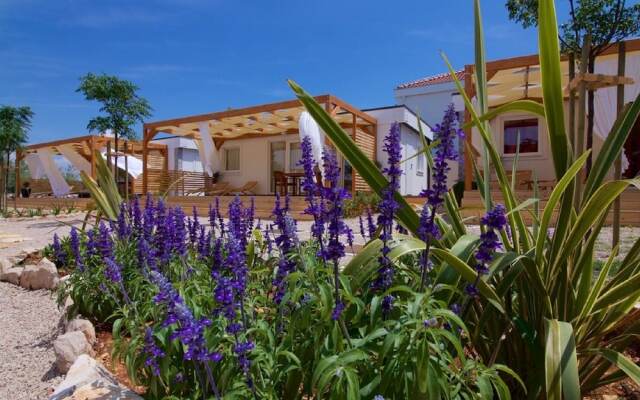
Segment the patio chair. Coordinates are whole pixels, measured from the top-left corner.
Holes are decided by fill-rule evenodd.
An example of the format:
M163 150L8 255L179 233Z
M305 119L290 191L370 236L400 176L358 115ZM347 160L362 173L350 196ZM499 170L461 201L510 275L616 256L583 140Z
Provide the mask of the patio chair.
M280 193L280 195L286 195L289 191L289 187L291 187L293 193L296 191L296 184L294 181L290 181L288 177L284 172L278 171L273 172L274 177L275 191Z
M206 195L211 196L223 195L227 193L227 192L230 188L230 184L227 182L218 182L220 183L213 184L205 193Z
M254 191L259 182L256 181L249 181L242 186L238 188L232 188L228 190L224 193L222 194L229 194L250 195L254 195L255 193Z

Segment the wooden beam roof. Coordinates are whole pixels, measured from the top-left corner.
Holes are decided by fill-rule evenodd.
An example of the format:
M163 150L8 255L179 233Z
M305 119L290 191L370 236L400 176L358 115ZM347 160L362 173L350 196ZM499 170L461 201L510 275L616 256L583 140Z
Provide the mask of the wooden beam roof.
M161 132L194 139L200 139L200 127L202 123L207 123L209 134L216 140L221 141L240 138L247 135L254 136L281 134L297 130L299 116L305 110L298 99L224 111L209 113L151 122L144 124L145 140L149 141L156 133ZM352 126L354 117L358 126L368 126L377 124L377 119L332 95L315 96L315 100L322 104L329 104L334 111L333 116L336 121L342 125Z

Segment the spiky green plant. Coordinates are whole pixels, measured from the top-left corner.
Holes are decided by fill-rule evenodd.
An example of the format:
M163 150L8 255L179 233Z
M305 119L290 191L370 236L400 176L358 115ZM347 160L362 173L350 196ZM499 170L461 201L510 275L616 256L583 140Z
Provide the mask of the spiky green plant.
M618 249L594 277L595 254L594 247L613 201L629 186L640 187L640 180L609 181L606 177L640 113L640 96L621 114L596 159L576 208L573 201L575 184L588 156L584 153L574 160L564 125L563 96L555 6L553 0L540 0L538 12L539 50L544 106L525 100L513 102L483 115L472 105L444 55L445 60L472 117L472 122L481 136L487 164L483 171L495 170L508 214L510 236L503 232L504 253L491 264L491 273L479 282L480 299L471 300L460 294L450 297L451 302L463 301L463 318L469 327L474 348L487 363L498 362L508 365L526 380L529 397L579 399L581 394L628 376L640 383L640 369L622 353L640 332L640 320L624 327L624 318L640 298L640 239L638 239L615 271L611 268ZM535 230L526 226L524 217L534 200L518 198L501 162L486 121L502 113L514 110L531 113L544 117L558 182L542 212L533 212ZM480 238L466 232L457 205L449 196L445 211L448 222L439 219L443 239L432 244L431 256L435 266L434 285L454 285L462 294L464 285L477 279L471 256ZM384 176L322 107L292 80L289 85L336 147L378 194L387 184ZM477 95L480 100L487 97L484 50L479 0L475 0L476 72ZM366 248L346 269L346 273L363 277L375 270L373 253ZM416 235L419 217L397 193L398 201L402 208L398 215L400 222ZM414 237L401 243L406 253L422 251L426 245ZM487 203L491 203L488 179L476 175L476 181ZM402 268L418 268L415 264L401 263Z

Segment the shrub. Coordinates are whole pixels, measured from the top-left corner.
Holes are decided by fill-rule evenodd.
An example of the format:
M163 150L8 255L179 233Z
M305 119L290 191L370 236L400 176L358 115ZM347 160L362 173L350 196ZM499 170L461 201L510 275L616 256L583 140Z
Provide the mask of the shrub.
M378 257L380 262L368 264L364 274L351 262L342 272L338 266L351 232L342 220L345 193L337 184L335 157L325 151L325 178L329 187L316 188L313 171L304 181L310 213L314 218L313 239L300 241L288 209L288 199L277 198L273 223L263 227L255 224L252 207L244 208L238 198L229 204L229 221L223 222L221 209L212 204L208 226L203 225L195 213L187 218L180 208L170 209L148 197L143 210L137 199L118 208L116 219L84 234L73 229L64 246L56 243L60 259L77 261L68 283L60 289L61 302L67 294L91 317L112 322L116 356L123 360L134 383L146 385L148 398L189 397L292 399L309 397L338 399L407 398L477 398L499 392L501 398L510 398L502 373L517 379L511 370L497 363L487 368L466 344L471 332L447 301L456 289L445 284L419 292L412 288L417 280L415 272L404 264L415 260L389 232L389 227L382 227L382 239L372 239L364 255ZM392 279L381 282L382 268L396 262ZM303 144L304 161L313 166L308 141Z

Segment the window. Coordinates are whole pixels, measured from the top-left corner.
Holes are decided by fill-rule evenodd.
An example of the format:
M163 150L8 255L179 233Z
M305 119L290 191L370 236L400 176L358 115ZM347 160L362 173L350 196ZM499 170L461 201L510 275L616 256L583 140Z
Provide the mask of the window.
M533 119L510 120L504 122L504 137L503 154L515 154L518 146L517 140L519 135L519 143L520 141L519 154L534 153L538 153L539 149L539 140L538 119L532 118Z
M417 158L417 169L416 171L418 176L422 176L424 175L425 165L425 157L424 153L420 153Z
M303 170L302 166L299 165L302 156L301 149L301 142L290 142L289 145L289 172L302 172Z
M240 148L229 148L225 150L225 171L240 171Z

